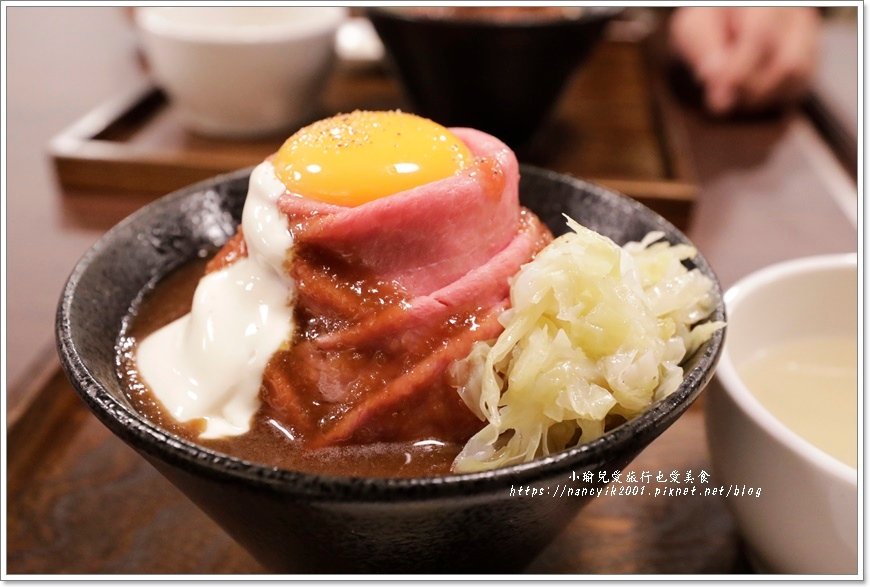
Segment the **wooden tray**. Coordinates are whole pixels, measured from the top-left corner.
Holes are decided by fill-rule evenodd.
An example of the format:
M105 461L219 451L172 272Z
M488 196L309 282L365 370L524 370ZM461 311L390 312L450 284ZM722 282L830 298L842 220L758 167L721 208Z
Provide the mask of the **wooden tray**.
M553 114L520 160L595 181L637 198L685 229L697 189L682 125L668 90L654 72L659 65L647 43L610 40L600 46L569 83ZM97 190L116 194L130 192L160 195L213 175L256 164L277 149L293 128L279 136L247 141L218 140L189 133L179 124L177 113L160 90L146 84L101 105L52 140L49 148L62 186L69 190ZM322 115L359 108L378 109L408 107L396 82L380 70L357 71L339 70L330 80L322 106Z

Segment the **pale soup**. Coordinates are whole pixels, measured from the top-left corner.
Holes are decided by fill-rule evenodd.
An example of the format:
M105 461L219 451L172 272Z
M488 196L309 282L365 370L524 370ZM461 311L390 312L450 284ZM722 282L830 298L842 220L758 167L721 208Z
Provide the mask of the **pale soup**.
M844 337L819 337L798 339L777 344L758 352L741 367L740 374L747 386L766 408L792 430L819 448L853 468L857 467L857 340Z

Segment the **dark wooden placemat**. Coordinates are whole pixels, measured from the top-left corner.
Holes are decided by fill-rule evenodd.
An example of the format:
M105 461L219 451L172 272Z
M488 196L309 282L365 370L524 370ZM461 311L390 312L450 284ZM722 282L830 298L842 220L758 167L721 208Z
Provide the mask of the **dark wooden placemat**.
M688 148L669 91L653 72L658 64L648 42L610 40L601 44L571 80L551 116L520 160L605 184L645 203L684 229L697 191ZM255 164L276 150L293 129L279 136L240 141L212 139L187 132L179 122L176 111L159 89L145 84L98 107L50 141L50 152L61 183L66 190L97 190L115 194L129 192L159 195L213 175ZM322 116L355 109L409 108L397 83L381 69L357 71L339 68L329 82L321 109Z

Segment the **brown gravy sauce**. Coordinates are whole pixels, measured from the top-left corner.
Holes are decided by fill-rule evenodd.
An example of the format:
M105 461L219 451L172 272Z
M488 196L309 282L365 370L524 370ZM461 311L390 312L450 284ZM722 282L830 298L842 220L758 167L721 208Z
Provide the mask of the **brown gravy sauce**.
M282 468L324 475L374 477L421 477L449 474L451 464L461 448L461 444L433 439L397 442L381 442L355 446L334 446L323 448L305 447L298 437L275 417L265 401L256 415L250 431L243 435L222 439L204 439L197 437L202 430L202 421L180 423L173 419L140 378L135 361L136 344L146 336L190 311L194 292L206 269L206 260L198 260L178 269L163 279L143 299L128 318L118 344L117 371L134 409L160 428L204 447L250 461Z

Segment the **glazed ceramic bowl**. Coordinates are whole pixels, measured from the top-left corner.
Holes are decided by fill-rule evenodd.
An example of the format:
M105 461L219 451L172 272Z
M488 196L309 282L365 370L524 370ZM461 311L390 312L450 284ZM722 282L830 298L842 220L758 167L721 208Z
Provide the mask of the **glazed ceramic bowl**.
M334 60L333 48L336 31L347 15L347 9L335 7L151 7L137 8L135 15L136 25L153 75L172 100L183 123L192 130L201 134L234 137L256 136L284 131L311 118L319 104L319 96L326 82Z
M772 344L813 336L857 337L857 255L835 255L800 259L774 265L748 276L730 288L725 297L729 318L729 334L717 375L717 385L712 385L705 404L709 446L718 483L761 488L762 497L726 499L761 571L781 573L821 574L855 574L858 570L858 471L833 457L792 431L757 399L742 380L739 370L743 363Z
M590 53L601 37L606 24L620 9L585 6L575 17L568 13L565 18L536 20L514 19L506 21L483 18L432 18L410 9L383 8L371 9L367 13L384 44L393 67L414 107L419 113L449 126L466 126L483 130L500 138L516 149L527 143L556 103L566 83L575 69Z
M711 378L724 336L719 331L685 363L685 379L679 389L640 416L588 444L524 464L481 473L410 479L371 479L312 475L254 464L208 450L161 430L132 409L115 373L115 346L123 319L141 292L175 267L216 250L234 233L246 197L250 169L212 179L173 193L141 209L107 233L79 262L64 288L57 315L58 350L67 376L95 415L118 436L133 447L270 570L282 572L452 572L520 570L554 538L588 499L519 496L515 490L529 486L545 492L567 482L572 473L621 470L685 411ZM638 240L651 230L663 231L671 242L687 242L687 238L657 214L628 198L589 183L551 172L523 167L520 199L558 234L565 231L564 213L620 242ZM716 282L708 263L699 255L693 263ZM723 307L720 303L712 318L723 319Z

